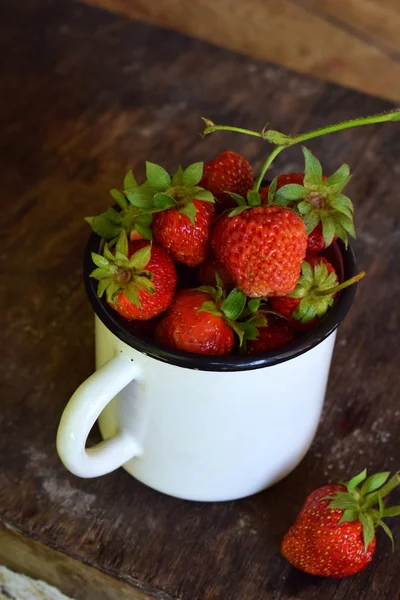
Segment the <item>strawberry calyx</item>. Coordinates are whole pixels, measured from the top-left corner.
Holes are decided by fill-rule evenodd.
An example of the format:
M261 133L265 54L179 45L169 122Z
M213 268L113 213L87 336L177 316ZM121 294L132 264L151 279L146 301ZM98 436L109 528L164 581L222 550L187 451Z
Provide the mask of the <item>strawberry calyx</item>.
M125 294L130 302L135 305L141 307L139 291L143 290L151 294L155 294L155 288L152 282L154 276L152 272L145 269L151 257L152 244L150 243L136 252L128 259L128 241L125 231L122 231L115 246L115 253L113 254L107 244L105 244L103 254L99 254L92 252L92 259L97 268L89 275L99 281L97 295L100 299L105 292L108 302L115 307L118 298L121 293Z
M327 178L323 177L321 162L305 147L302 147L305 162L304 179L303 184L287 184L277 190L277 178L274 179L270 186L267 203L292 208L296 210L305 223L307 235L309 234L321 223L325 247L329 247L336 235L348 246L348 235L355 237L353 218L354 209L351 200L341 192L351 179L350 170L347 164L343 164L337 171Z
M163 211L172 208L178 209L180 213L185 214L194 226L197 209L193 200L215 203L212 193L198 185L203 175L203 163L199 162L188 166L184 171L180 166L171 178L164 168L152 162L146 162L146 179L144 183L124 191L125 196L134 207L147 210L151 213Z
M258 328L267 325L267 321L264 315L259 312L261 300L257 299L248 299L243 292L235 288L227 294L223 286L223 282L216 272L217 286L202 286L195 289L210 295L211 300L204 302L198 312L208 312L216 316L222 317L227 324L238 336L240 349L245 349L247 340L256 340L259 334Z
M260 193L253 189L247 192L246 198L239 194L231 192L229 194L233 200L237 203L237 207L233 209L229 209L227 213L229 217L232 217L242 213L242 212L251 208L257 207L262 205L262 201Z
M333 305L335 295L342 290L359 281L365 276L365 272L362 271L353 277L337 285L337 276L335 272L329 272L326 266L323 262L318 262L313 268L307 261L303 261L302 265L300 278L293 292L288 297L301 300L293 313L292 317L304 324L311 322L316 317L322 318Z
M363 531L364 548L366 552L375 535L375 529L380 526L390 538L393 548L394 546L393 535L383 519L400 515L400 506L384 507L383 500L392 490L400 484L400 472L395 473L390 479L390 472L383 472L375 474L367 478L367 470L365 469L348 482L343 484L347 491L337 491L331 496L327 496L322 500L329 500L328 509L342 509L343 513L338 524L347 522L360 521Z
M124 179L124 193L115 188L110 190L110 194L118 206L119 210L109 207L108 210L98 215L85 218L95 233L108 242L108 246L113 246L117 241L121 233L124 232L130 237L131 233L136 231L139 237L146 240L152 240L152 234L151 228L152 220L152 212L145 207L135 206L128 202L127 194L138 187L137 183L132 170L129 170Z

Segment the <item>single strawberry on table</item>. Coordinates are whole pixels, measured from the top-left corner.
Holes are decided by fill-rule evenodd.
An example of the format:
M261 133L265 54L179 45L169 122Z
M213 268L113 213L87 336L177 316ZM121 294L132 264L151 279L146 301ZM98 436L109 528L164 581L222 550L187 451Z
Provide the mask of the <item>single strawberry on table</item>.
M217 212L223 212L225 209L234 207L235 203L229 193L235 193L245 197L254 184L254 175L251 166L245 158L232 151L224 151L218 155L215 159L204 163L204 170L200 185L211 192L218 201L216 205Z
M100 298L106 293L107 302L122 316L129 320L145 320L153 318L167 309L171 303L175 292L177 278L174 264L171 258L163 248L146 240L128 241L125 232L122 232L116 245L114 254L106 244L103 255L92 253L92 259L97 268L91 273L91 277L99 280L97 293Z
M296 520L283 539L281 549L283 556L295 567L310 574L322 576L340 578L355 574L364 569L372 560L376 545L375 529L380 526L394 543L392 535L383 519L400 515L400 506L385 508L383 500L400 482L399 472L390 478L390 472L379 473L368 477L365 470L345 484L329 485L317 489L308 496Z
M287 319L296 330L306 330L314 327L334 304L335 296L343 289L361 280L366 273L362 271L350 279L340 284L334 267L322 256L308 255L302 265L302 274L292 294L285 296L270 297L269 301L272 309Z
M212 236L212 245L216 256L235 282L236 287L252 298L258 298L276 295L286 295L293 291L299 279L301 266L306 254L307 238L305 226L301 218L293 210L277 206L260 206L261 199L257 191L249 191L247 197L247 203L242 197L240 206L220 218L215 227Z

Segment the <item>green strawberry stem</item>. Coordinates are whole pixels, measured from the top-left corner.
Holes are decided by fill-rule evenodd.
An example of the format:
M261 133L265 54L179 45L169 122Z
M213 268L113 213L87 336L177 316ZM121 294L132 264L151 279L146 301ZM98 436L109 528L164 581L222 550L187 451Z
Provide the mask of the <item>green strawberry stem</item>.
M260 132L228 126L219 126L207 119L202 118L207 125L203 133L205 135L221 130L226 131L231 131L253 136L259 137L276 146L263 164L259 176L255 182L254 189L258 191L263 180L266 172L278 154L286 148L311 139L346 129L364 125L380 123L391 121L400 121L400 109L396 109L387 113L353 119L324 127L294 136L289 136L277 131L269 130L265 128Z
M365 271L361 271L360 273L349 279L340 284L336 285L324 290L319 290L314 292L314 295L320 297L333 295L350 286L360 281L365 275Z

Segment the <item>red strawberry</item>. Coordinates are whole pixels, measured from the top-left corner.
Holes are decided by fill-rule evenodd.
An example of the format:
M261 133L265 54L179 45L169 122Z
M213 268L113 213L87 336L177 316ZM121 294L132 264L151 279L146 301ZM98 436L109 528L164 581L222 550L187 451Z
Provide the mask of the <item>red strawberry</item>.
M254 175L251 166L246 159L232 151L224 151L213 160L205 163L203 175L200 185L211 192L219 202L216 207L218 212L236 206L235 202L230 196L228 192L239 194L245 196L252 187L254 183Z
M317 226L308 234L307 252L316 254L327 247L326 243L324 239L323 231L321 222L318 222ZM295 184L303 187L304 181L304 173L294 172L289 174L284 174L277 176L276 187L276 192L285 185ZM266 186L261 192L262 203L267 202L270 186ZM337 235L335 234L331 243L337 240ZM322 181L325 181L328 177L322 176ZM293 207L295 206L296 202L294 202Z
M400 475L396 474L388 481L390 472L379 473L366 479L366 469L344 485L328 485L318 489L309 495L294 524L285 536L281 546L282 554L292 565L301 570L315 575L340 578L355 574L364 569L371 561L376 547L375 528L381 525L392 541L392 534L382 519L400 514L400 507L384 508L382 498L400 483ZM373 506L379 504L379 509Z
M257 339L248 341L246 354L253 354L266 352L274 350L294 341L295 337L295 333L288 323L288 322L272 315L268 315L267 326L257 328L259 333Z
M265 316L254 314L255 308L250 302L247 308L245 294L234 288L227 296L224 290L220 287L203 286L197 289L186 289L178 292L168 311L156 328L156 338L158 342L172 348L194 353L209 355L226 355L232 352L234 344L234 332L239 336L240 347L244 345L245 340L254 339L257 335L257 327L265 326ZM247 320L239 322L238 320L246 310Z
M307 237L303 220L291 210L276 206L250 208L242 206L233 211L229 216L224 216L217 222L212 237L212 244L217 257L235 281L237 288L241 290L248 296L254 298L288 294L293 291L298 281L302 262L306 253ZM256 193L251 191L249 195L254 195L254 201Z
M120 236L116 246L115 255L105 245L104 256L92 253L93 261L97 267L90 275L99 281L98 290L99 298L106 292L107 301L119 314L127 319L148 320L166 310L171 303L174 295L177 277L175 267L171 258L163 248L144 240L128 242L124 231Z
M292 326L298 330L304 330L312 328L316 325L334 303L334 298L339 291L360 280L366 274L362 272L339 285L335 269L324 257L311 255L307 257L302 266L302 275L293 293L289 296L271 297L270 302L272 309L288 319Z
M205 260L209 249L209 240L214 213L214 199L211 193L198 185L203 175L203 163L196 163L189 166L184 170L180 167L172 177L160 166L146 161L146 180L141 186L130 181L130 189L126 189L125 193L130 203L136 208L146 212L147 218L153 219L152 232L156 241L170 252L174 259L188 266L193 267L198 265Z
M205 202L194 199L192 203L195 210L194 223L191 222L190 217L175 208L171 208L153 215L153 233L156 241L168 250L175 260L177 260L189 266L194 267L202 263L206 258L209 251L209 240L212 222L214 215L214 205L209 202Z
M168 311L156 329L156 340L160 343L171 348L188 352L207 355L226 355L231 353L234 345L234 332L224 319L223 314L213 314L202 309L203 305L211 301L210 295L202 291L186 289L178 292Z
M216 278L217 273L224 285L225 289L230 290L235 286L234 282L232 278L221 263L215 257L211 257L201 264L198 271L198 276L200 281L202 285L214 286L218 283Z

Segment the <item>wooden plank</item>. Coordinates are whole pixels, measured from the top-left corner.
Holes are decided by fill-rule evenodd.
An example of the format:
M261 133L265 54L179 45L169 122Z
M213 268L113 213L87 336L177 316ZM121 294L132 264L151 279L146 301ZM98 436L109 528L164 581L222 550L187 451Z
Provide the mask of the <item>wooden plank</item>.
M155 3L144 0L84 0L88 3L176 30L223 47L241 52L257 58L262 58L286 67L396 102L400 102L400 6L398 2L369 0L254 0L246 2L223 0L216 2L209 0L199 0L189 5L183 0L159 0Z
M0 35L4 48L0 101L1 153L0 173L4 203L2 218L2 336L0 371L0 523L26 540L27 554L20 553L21 541L0 543L2 561L42 578L75 597L92 577L85 567L98 570L84 600L98 600L104 580L104 598L111 598L121 589L100 576L107 575L138 595L168 600L293 600L348 600L393 600L392 591L400 588L398 559L380 534L375 562L361 575L342 582L308 577L290 568L279 554L279 543L308 492L325 482L343 479L366 466L372 470L396 469L400 464L398 394L398 315L392 302L399 294L399 251L397 190L393 184L398 170L399 138L394 126L362 128L311 142L328 173L347 160L356 170L348 191L357 206L357 257L369 274L361 287L355 306L341 328L333 364L324 415L313 447L299 468L283 482L262 494L237 502L211 504L186 502L163 496L143 486L121 470L101 479L81 480L66 472L55 453L55 433L62 410L75 388L93 369L93 318L81 282L82 251L89 231L82 217L98 212L109 203L107 190L119 184L128 166L141 167L146 158L162 164L167 168L209 158L228 147L241 152L258 168L267 149L258 139L222 134L200 139L200 114L225 123L260 128L268 119L274 128L293 133L353 116L390 109L389 103L309 78L166 31L65 0L39 0L17 3L7 0L0 6ZM274 173L302 169L301 150L294 148L280 155ZM393 523L394 536L400 538L400 523ZM400 504L398 491L392 502Z

